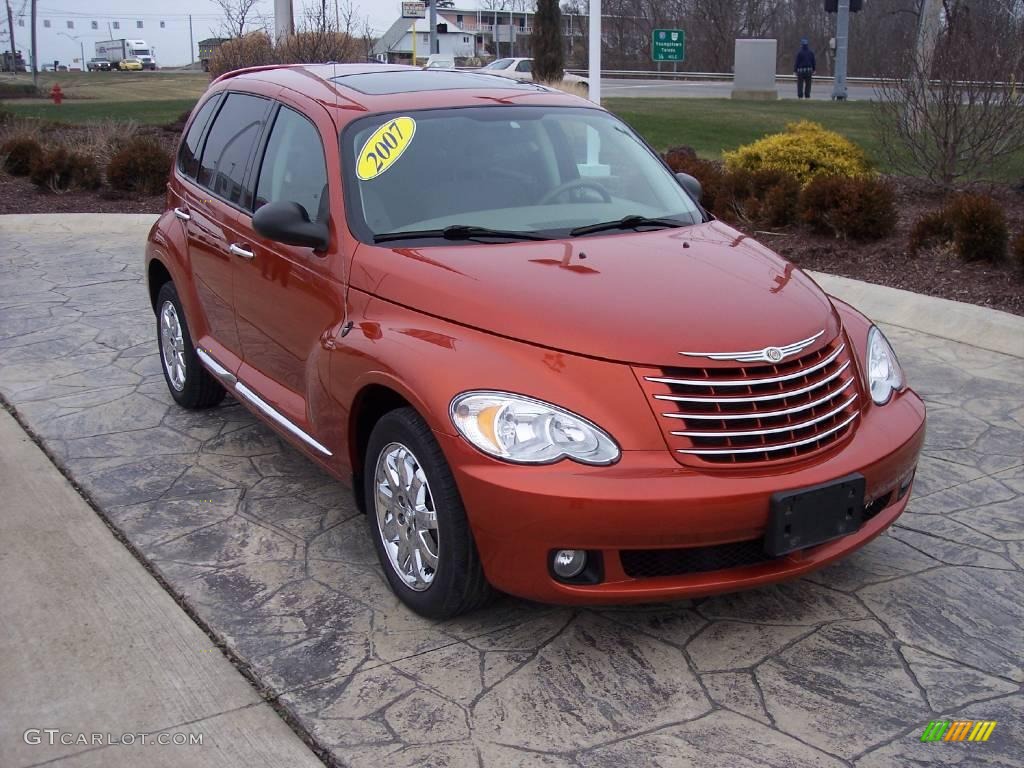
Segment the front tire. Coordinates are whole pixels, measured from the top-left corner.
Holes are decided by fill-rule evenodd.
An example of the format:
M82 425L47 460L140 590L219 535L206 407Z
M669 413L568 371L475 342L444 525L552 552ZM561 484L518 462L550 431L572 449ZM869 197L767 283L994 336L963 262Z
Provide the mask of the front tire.
M171 395L178 404L187 409L201 409L215 406L222 401L226 393L219 381L203 367L196 353L178 294L172 281L161 285L157 301L157 336L164 377Z
M429 427L413 408L402 408L386 413L375 426L369 440L364 470L364 489L370 534L386 577L393 591L410 609L428 618L447 619L483 606L494 594L486 579L458 490L447 462Z

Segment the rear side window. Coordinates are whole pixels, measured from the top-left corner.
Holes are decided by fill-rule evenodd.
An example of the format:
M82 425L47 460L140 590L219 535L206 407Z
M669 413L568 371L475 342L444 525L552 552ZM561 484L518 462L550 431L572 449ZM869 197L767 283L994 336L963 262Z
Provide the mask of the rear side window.
M327 177L325 159L319 133L313 124L298 113L286 107L280 107L270 135L260 172L256 195L256 209L269 202L284 201L299 203L304 207L311 221L316 221L321 215L320 207L327 194Z
M230 93L215 119L206 140L199 169L198 182L226 200L247 207L250 201L245 198L243 184L248 161L262 128L269 106L268 100L247 94Z
M192 123L179 150L178 165L180 171L191 178L195 178L198 172L199 164L199 158L198 153L200 140L204 129L214 111L219 98L215 96L204 103Z

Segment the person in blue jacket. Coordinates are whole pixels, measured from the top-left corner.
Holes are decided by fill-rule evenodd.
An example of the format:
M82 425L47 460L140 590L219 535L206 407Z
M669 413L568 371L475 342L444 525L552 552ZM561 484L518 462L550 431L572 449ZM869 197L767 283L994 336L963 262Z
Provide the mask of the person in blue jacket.
M794 72L797 76L798 98L810 98L812 78L816 70L816 64L814 52L810 49L808 38L801 38L800 47L796 55L794 66Z

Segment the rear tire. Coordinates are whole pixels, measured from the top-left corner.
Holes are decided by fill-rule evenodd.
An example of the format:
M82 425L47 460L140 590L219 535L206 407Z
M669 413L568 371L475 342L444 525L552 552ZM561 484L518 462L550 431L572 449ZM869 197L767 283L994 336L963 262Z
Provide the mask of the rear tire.
M218 405L224 398L226 391L217 379L203 367L196 353L182 306L173 282L166 282L160 288L157 300L157 335L163 373L171 395L178 404L187 409L202 409Z
M380 562L391 588L403 603L419 615L434 619L447 619L483 606L493 598L494 591L486 580L475 543L455 481L441 449L428 426L414 409L406 407L386 413L375 426L369 439L364 468L364 490L369 528Z

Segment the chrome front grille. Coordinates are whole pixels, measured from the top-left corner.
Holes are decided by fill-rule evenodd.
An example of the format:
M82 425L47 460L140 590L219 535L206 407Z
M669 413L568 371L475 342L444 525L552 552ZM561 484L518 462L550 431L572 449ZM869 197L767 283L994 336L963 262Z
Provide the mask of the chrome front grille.
M795 359L774 364L652 369L637 369L638 377L650 397L670 448L682 464L746 464L791 459L811 454L834 444L852 432L859 410L861 396L848 346L841 335L827 345Z

